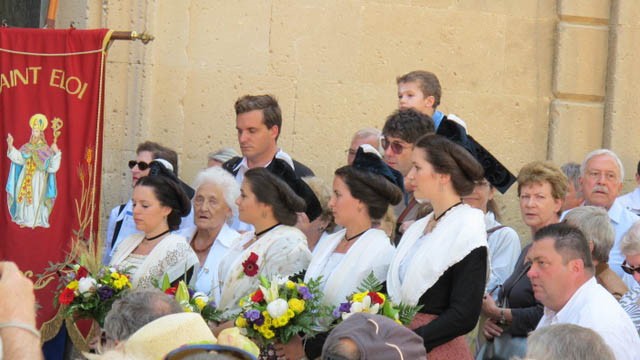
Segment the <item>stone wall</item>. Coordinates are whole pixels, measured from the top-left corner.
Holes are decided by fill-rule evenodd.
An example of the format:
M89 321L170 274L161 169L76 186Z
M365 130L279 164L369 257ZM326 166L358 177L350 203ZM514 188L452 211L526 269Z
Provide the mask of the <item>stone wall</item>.
M632 141L640 124L632 120L640 111L635 95L638 91L638 51L640 3L633 0L558 1L554 0L381 0L323 1L307 0L235 1L71 0L60 3L59 28L74 20L77 28L106 27L116 30L145 30L157 38L148 45L125 41L113 42L109 55L106 86L104 171L102 213L105 220L109 209L130 197L130 180L126 161L133 158L136 145L146 138L174 147L180 154L180 175L188 183L205 164L208 152L227 145L236 146L233 101L242 94L272 93L279 99L285 119L279 144L297 159L311 166L322 177L331 182L333 170L345 162L351 133L364 126L382 127L385 119L396 107L395 77L417 68L436 72L443 86L442 111L460 116L468 123L469 131L515 173L523 164L536 159L552 159L559 165L568 160L580 160L589 149L608 145L621 154L628 168L637 160L640 144ZM514 188L498 200L504 205L505 223L519 229L524 239L529 238L521 222Z

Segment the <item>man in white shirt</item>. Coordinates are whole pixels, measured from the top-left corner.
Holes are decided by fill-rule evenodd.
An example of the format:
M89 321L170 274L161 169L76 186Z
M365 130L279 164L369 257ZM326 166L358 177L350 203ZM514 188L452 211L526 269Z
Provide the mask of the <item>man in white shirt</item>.
M620 243L623 236L633 224L640 219L618 203L616 199L622 189L624 176L624 170L621 160L613 151L606 149L599 149L593 151L586 156L581 166L581 176L580 181L584 198L584 205L591 205L605 208L608 212L610 220L615 232L614 244L609 254L609 265L623 280L630 289L636 285L633 279L622 271L621 267L624 257L620 250Z
M635 176L635 181L638 186L632 191L628 193L617 198L617 202L624 207L635 214L640 216L640 160L637 165L637 170Z
M596 282L594 275L595 270L592 261L588 243L581 231L567 224L561 223L541 228L534 236L533 242L526 259L533 264L527 274L531 282L535 298L544 305L544 314L537 327L538 328L560 323L570 323L592 329L602 337L615 354L616 359L640 359L640 339L630 318L611 294Z

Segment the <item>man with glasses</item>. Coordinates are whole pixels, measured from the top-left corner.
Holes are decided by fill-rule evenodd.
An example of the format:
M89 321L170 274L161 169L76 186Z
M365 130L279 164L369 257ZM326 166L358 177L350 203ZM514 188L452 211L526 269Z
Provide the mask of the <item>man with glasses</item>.
M620 266L624 259L620 246L621 239L628 230L639 218L621 205L615 201L623 186L624 170L621 160L613 151L606 149L597 149L587 155L582 163L580 182L585 201L583 205L591 205L605 208L608 212L609 218L615 232L614 244L609 255L609 265L624 281L627 286L632 289L635 285L635 281L623 272Z
M389 166L398 171L406 178L412 166L412 156L414 143L422 136L434 132L434 125L432 120L429 116L412 109L401 109L396 111L387 118L382 131L381 145L384 150L384 160ZM417 216L419 207L412 194L413 190L409 188L405 185L405 194L404 201L394 207L394 211L397 218L397 223L394 238L396 244L399 242L403 232L409 224L415 220Z
M107 228L107 234L104 241L103 254L103 263L108 264L117 245L123 240L129 236L138 232L133 219L133 207L132 200L130 199L125 203L114 207L111 211ZM162 159L166 160L170 169L177 177L178 171L178 157L176 152L155 142L147 141L138 145L136 152L136 159L128 161L128 166L131 170L132 188L140 178L149 175L152 161L158 159ZM193 225L193 210L187 216L182 219L178 233Z

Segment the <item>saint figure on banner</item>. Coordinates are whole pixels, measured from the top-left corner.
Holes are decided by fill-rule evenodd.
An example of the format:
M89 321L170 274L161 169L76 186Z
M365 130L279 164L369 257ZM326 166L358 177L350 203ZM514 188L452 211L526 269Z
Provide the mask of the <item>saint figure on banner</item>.
M54 119L52 126L54 133L54 142L50 147L47 143L43 132L48 127L48 120L44 114L36 114L31 117L29 124L32 130L29 142L21 146L18 151L13 144L13 136L9 133L7 137L8 150L7 155L11 162L6 188L7 194L7 202L12 221L21 226L31 228L40 227L49 228L49 219L57 193L57 189L55 173L59 170L61 163L61 152L56 143L62 122L59 118Z

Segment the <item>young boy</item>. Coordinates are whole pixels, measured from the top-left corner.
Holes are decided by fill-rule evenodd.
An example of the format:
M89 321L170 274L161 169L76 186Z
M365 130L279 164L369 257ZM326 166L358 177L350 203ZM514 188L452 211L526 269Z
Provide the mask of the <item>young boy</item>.
M419 71L413 71L401 76L396 79L398 88L398 105L399 109L413 108L418 111L429 116L433 119L436 130L444 118L444 114L436 109L440 103L442 91L440 83L436 75L430 72L418 70Z

